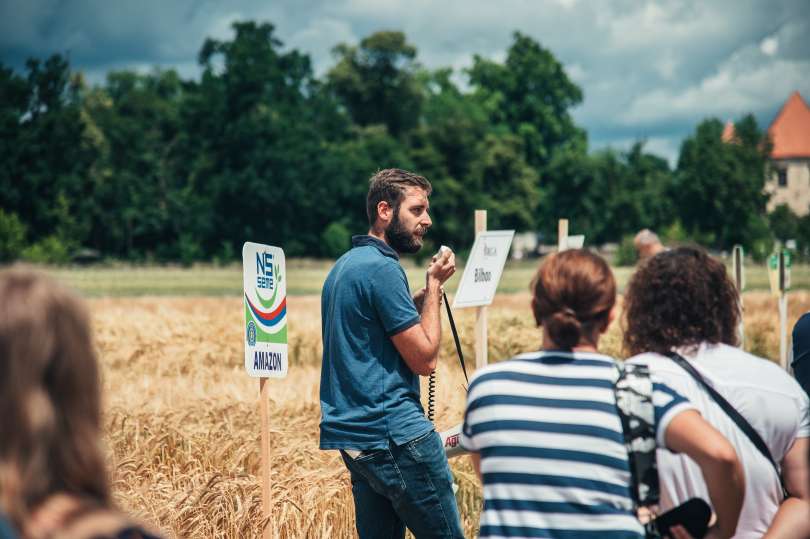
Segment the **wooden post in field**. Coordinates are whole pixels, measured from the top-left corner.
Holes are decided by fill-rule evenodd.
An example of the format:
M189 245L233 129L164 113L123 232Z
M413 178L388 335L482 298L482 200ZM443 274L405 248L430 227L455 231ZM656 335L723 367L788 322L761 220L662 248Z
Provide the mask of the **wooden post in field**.
M558 252L565 251L568 247L568 219L560 219L558 222Z
M271 535L271 529L269 525L270 509L270 465L269 461L270 451L269 431L270 427L270 417L269 384L267 378L260 378L260 410L261 432L261 472L262 498L262 512L263 518L262 539L270 539Z
M474 345L475 349L476 366L476 370L481 368L487 365L488 361L487 355L488 351L487 316L487 306L478 306L476 310L475 339ZM475 210L475 232L476 236L480 233L487 230L487 210Z
M741 245L735 245L732 254L732 269L739 296L740 314L740 318L738 331L740 340L740 348L744 348L745 343L744 324L743 318L744 314L743 291L745 287L744 262L744 253Z
M787 293L786 295L787 282L785 254L784 250L780 249L778 262L779 282L779 312L780 334L780 364L784 370L788 370L787 353Z
M242 308L245 318L244 334L244 366L248 375L259 379L260 437L260 470L262 518L261 539L271 539L273 530L270 524L271 506L270 452L270 384L268 378L286 378L288 370L286 273L286 259L282 248L245 241L242 249L244 298Z

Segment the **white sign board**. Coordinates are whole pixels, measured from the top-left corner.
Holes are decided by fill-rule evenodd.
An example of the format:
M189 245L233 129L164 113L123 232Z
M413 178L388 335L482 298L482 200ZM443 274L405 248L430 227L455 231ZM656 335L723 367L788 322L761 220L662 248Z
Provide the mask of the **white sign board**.
M566 245L566 249L582 249L585 239L585 235L572 235L567 237Z
M283 378L287 376L288 362L286 295L286 279L285 256L281 248L254 243L246 242L242 249L243 268L245 324L244 328L245 356L245 369L250 376L257 377Z
M453 302L453 308L459 308L490 305L493 300L514 235L514 230L503 230L499 231L488 231L478 234L467 261L466 266Z

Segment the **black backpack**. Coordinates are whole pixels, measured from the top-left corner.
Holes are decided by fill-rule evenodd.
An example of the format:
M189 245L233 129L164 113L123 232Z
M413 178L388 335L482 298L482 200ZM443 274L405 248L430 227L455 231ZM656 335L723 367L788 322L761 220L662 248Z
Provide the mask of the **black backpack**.
M644 365L626 364L617 365L619 372L614 388L616 404L622 427L625 445L627 450L631 476L631 494L637 515L644 528L646 538L657 539L667 535L670 527L676 524L683 525L693 537L700 538L705 535L711 515L711 509L705 501L699 498L693 498L663 514L658 515L658 506L660 499L659 481L656 457L656 429L653 396L653 385L648 367Z

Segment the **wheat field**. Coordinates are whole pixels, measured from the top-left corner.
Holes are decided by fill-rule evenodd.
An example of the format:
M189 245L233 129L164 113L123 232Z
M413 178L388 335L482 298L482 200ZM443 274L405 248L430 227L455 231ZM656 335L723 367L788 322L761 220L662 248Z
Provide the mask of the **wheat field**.
M93 298L89 302L102 369L105 404L105 438L117 503L171 537L259 537L262 528L259 445L259 382L244 374L242 341L243 311L239 298L148 298ZM270 380L272 509L267 525L273 538L341 538L354 536L353 510L348 475L336 451L318 451L320 335L319 297L295 295L288 300L290 368L286 380ZM489 358L493 361L539 347L539 334L531 319L528 293L499 296L489 313ZM449 331L444 332L438 375L436 428L443 430L460 422L464 403L464 383ZM777 357L779 339L776 300L762 292L745 295L747 348L772 358ZM451 459L451 467L459 487L458 500L466 535L476 534L481 492L467 457ZM469 310L456 312L468 369L472 370L474 314ZM810 310L810 291L791 294L789 318L791 325L801 313ZM621 356L621 328L615 323L600 346L605 353Z

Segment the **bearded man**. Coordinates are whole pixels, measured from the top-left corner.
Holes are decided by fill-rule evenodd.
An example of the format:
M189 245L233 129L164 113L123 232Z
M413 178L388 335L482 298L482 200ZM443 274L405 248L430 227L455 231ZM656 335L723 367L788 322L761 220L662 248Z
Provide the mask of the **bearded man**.
M426 272L426 286L411 298L406 275L399 261L400 254L417 252L422 246L424 235L433 223L428 213L431 184L419 175L399 169L385 169L372 176L367 197L368 234L352 237L352 248L336 262L323 285L321 302L323 350L320 395L321 410L320 449L338 449L351 477L357 529L360 538L403 538L406 525L416 537L463 537L450 471L440 437L426 418L420 400L419 376L427 376L436 368L441 332L440 318L441 286L455 271L454 255L448 250L435 257Z

